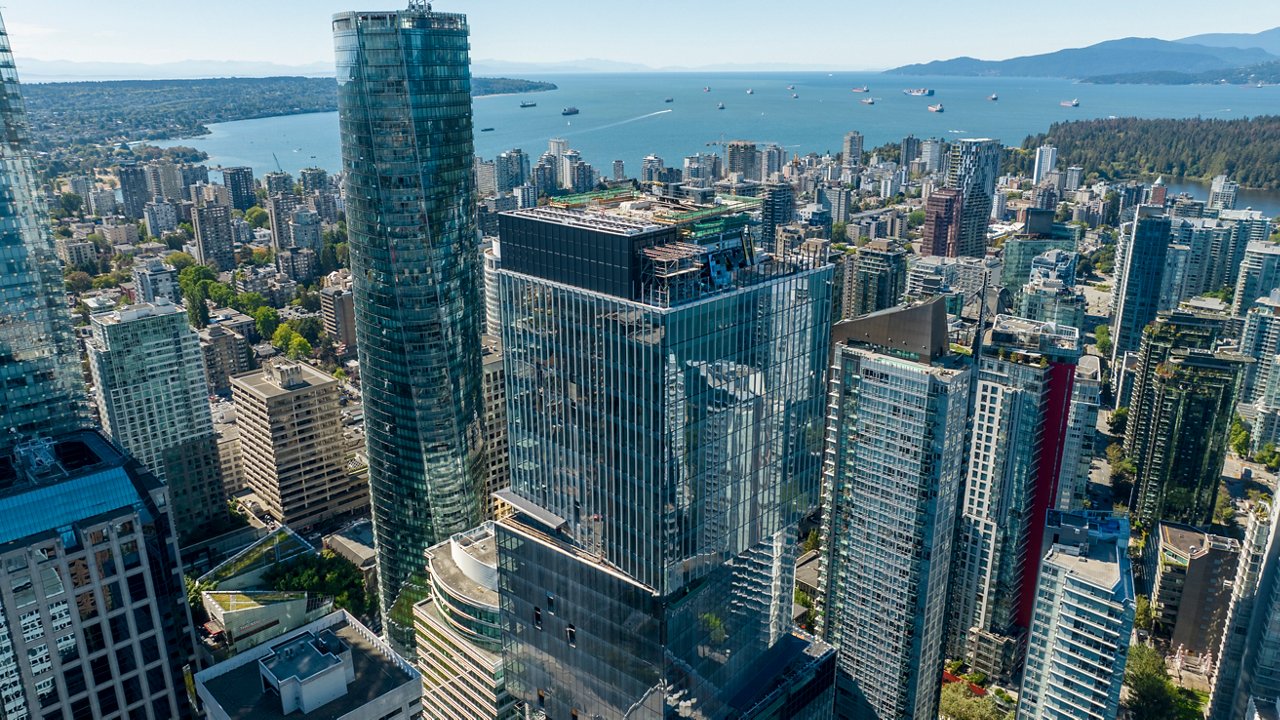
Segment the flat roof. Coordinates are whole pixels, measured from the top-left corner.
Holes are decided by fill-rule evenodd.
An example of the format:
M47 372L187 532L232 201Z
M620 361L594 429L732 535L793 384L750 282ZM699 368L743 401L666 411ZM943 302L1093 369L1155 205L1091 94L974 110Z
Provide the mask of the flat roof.
M1087 552L1080 552L1075 546L1061 545L1053 545L1044 562L1060 568L1069 574L1083 578L1095 586L1112 589L1120 580L1120 562L1117 543L1113 540L1098 540L1092 536L1087 546Z
M337 379L312 367L306 363L298 362L300 384L289 387L281 387L275 380L269 369L264 368L233 376L230 382L260 399L269 399L284 396L300 391L338 383Z

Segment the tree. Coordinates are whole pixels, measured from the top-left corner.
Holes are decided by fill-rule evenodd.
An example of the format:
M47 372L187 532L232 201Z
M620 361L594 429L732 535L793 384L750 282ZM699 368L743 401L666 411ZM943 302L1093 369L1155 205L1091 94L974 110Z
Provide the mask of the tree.
M203 286L197 286L195 290L190 294L184 293L184 296L187 308L189 323L194 327L198 329L207 327L209 319L209 313L204 292Z
M1098 325L1095 329L1095 335L1096 345L1100 353L1104 355L1110 355L1113 347L1108 325Z
M287 352L293 339L298 336L288 324L280 324L271 336L271 343L274 347L283 352Z
M1236 508L1229 491L1225 485L1219 485L1217 497L1214 512L1214 522L1219 525L1228 526L1234 525Z
M970 687L968 681L945 683L942 688L939 705L939 716L953 720L1003 720L1003 714L989 697L978 697Z
M1135 628L1149 632L1152 630L1154 623L1154 613L1148 597L1144 595L1137 595L1135 606Z
M305 555L286 563L273 566L264 575L264 582L273 589L281 591L304 591L318 595L333 596L335 608L345 609L357 616L365 616L371 607L371 597L364 585L363 577L358 569L329 550L324 550L318 555Z
M165 257L165 261L180 273L184 269L196 264L195 260L190 254L180 251L175 251L170 253Z
M273 308L264 306L257 309L252 313L255 323L255 328L259 336L265 338L271 338L279 327L280 323L278 312Z
M1146 645L1139 644L1130 646L1126 663L1124 684L1130 690L1125 705L1134 720L1167 720L1174 718L1178 702L1176 690L1169 679L1163 656L1155 649Z
M79 294L92 288L92 278L88 273L81 271L75 271L68 274L65 279L66 288L69 292Z
M219 282L210 282L206 284L206 291L208 298L221 307L233 306L236 300L237 295L233 289L225 283Z
M925 210L915 210L908 214L907 219L908 228L913 229L922 226L925 221Z
M303 337L310 343L315 344L319 342L323 332L323 327L319 318L313 317L290 319L287 324L299 335Z
M233 306L240 311L252 315L259 308L268 305L266 298L258 292L248 292L237 295L233 302Z
M83 199L79 194L67 192L60 195L59 200L59 206L62 211L63 215L72 216L77 215L83 207Z
M1129 410L1127 407L1116 408L1108 420L1108 428L1111 434L1119 436L1124 435L1127 427L1127 421Z
M1249 428L1240 416L1235 416L1232 421L1229 432L1229 445L1236 454L1245 457L1248 455L1251 439L1251 433Z
M302 359L311 356L313 349L310 343L303 337L299 335L295 335L290 341L287 353L288 357L292 359Z
M267 212L262 208L258 206L254 206L245 211L244 218L251 226L256 229L265 227L269 222L269 217Z
M818 531L815 529L807 536L803 544L803 552L808 552L820 549L821 540Z

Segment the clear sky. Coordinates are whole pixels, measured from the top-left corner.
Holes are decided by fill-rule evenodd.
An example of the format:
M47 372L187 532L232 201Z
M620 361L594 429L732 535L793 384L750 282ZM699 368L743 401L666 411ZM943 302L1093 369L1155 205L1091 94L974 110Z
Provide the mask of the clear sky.
M800 64L837 69L874 69L963 55L995 59L1075 47L1124 36L1149 36L1170 39L1206 32L1255 32L1280 25L1280 3L1275 0L1170 0L1166 2L1010 0L795 0L639 0L449 0L434 3L437 10L466 12L471 19L473 59L540 62L598 58L661 67L740 63ZM218 0L204 3L173 0L6 0L2 11L18 57L70 61L165 63L185 60L236 59L295 65L333 61L328 19L336 11L355 9L349 0ZM403 7L407 0L359 3L358 10Z

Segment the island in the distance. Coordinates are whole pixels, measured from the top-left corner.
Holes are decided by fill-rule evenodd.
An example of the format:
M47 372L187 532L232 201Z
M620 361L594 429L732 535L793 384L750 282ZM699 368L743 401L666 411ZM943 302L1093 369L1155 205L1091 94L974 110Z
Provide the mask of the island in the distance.
M23 87L35 148L48 151L74 146L189 137L207 133L207 124L274 116L337 111L337 86L333 77L280 77L256 78L219 78L188 80L144 80L31 84ZM475 96L557 90L554 83L499 77L473 77L471 93Z

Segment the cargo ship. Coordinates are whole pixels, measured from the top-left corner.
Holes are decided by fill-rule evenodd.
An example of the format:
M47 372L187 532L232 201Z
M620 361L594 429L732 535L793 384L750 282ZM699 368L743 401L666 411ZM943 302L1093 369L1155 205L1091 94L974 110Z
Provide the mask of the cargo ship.
M528 101L522 101L519 106L521 108L527 108L536 107L537 103Z
M928 110L935 113L940 113L944 112L944 108L942 104L938 103L939 104L929 105Z
M571 106L562 109L562 115L566 116L575 115L579 114L579 109L575 107Z
M934 95L934 90L927 88L916 88L914 89L904 89L903 93L909 96L920 97L929 97Z
M1079 102L1078 99L1073 99L1069 101L1061 101L1059 106L1065 107L1069 107L1073 108L1079 106Z

